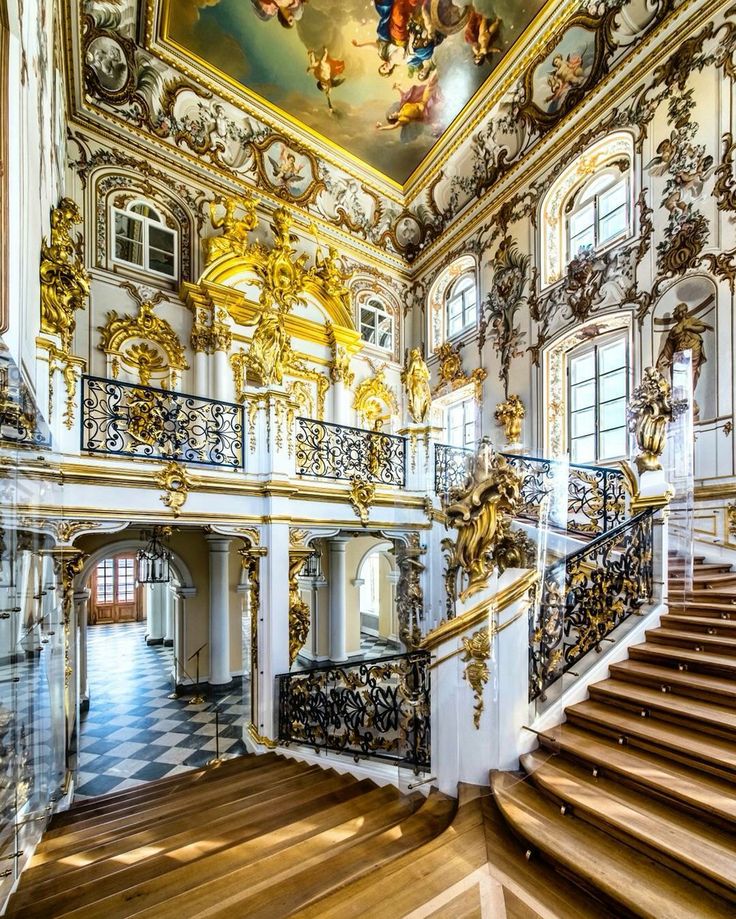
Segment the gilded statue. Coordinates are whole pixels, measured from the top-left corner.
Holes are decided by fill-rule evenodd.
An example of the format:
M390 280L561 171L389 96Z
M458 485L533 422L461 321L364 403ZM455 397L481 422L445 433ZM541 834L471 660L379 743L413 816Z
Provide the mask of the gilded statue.
M430 372L419 348L414 348L409 351L406 365L401 375L401 379L406 389L409 414L416 423L422 423L426 421L430 412L432 397L430 382Z
M521 442L522 430L522 423L525 416L525 408L521 399L518 395L512 395L507 397L506 401L498 404L494 416L498 425L503 427L505 436L508 444L517 444Z
M673 415L673 407L670 384L656 367L649 367L644 372L642 383L634 391L628 409L629 430L635 435L640 452L635 461L640 474L646 471L662 470L660 459L666 443L666 428Z
M210 220L214 229L223 229L222 235L210 237L204 240L205 264L209 265L218 258L226 254L244 256L249 248L248 234L257 227L256 200L249 194L241 198L231 197L213 199L209 206ZM235 210L240 206L246 211L242 218L235 217ZM224 206L224 214L217 216L218 205Z
M90 279L79 252L78 242L72 241L71 232L72 227L83 222L78 206L72 199L65 197L51 213L51 231L49 244L44 237L41 249L40 279L41 285L41 331L60 335L62 352L69 354L76 323L75 312L83 308L90 291Z
M282 382L290 349L289 337L284 325L283 318L275 310L266 310L259 316L246 359L248 370L258 380L260 385L267 386Z
M350 279L350 274L344 272L342 262L335 248L330 245L327 255L323 257L318 254L316 268L318 276L322 279L326 293L336 299L345 299L350 294L344 282Z
M306 642L309 633L311 622L311 616L309 607L301 597L298 582L298 577L307 559L313 552L309 549L300 549L296 551L290 551L289 558L289 653L290 667L294 664L300 651Z
M457 530L455 543L450 539L443 540L443 546L448 553L446 580L448 596L448 609L454 617L454 606L458 593L458 575L462 575L466 584L459 594L460 600L465 600L485 587L495 566L493 555L497 542L504 533L501 523L504 515L514 516L520 501L521 478L503 456L495 452L489 438L483 437L471 462L468 481L465 487L452 495L452 503L447 507L446 516L448 526Z
M691 311L685 303L679 303L674 310L670 322L674 323L663 341L655 367L671 382L674 356L677 352L691 351L691 359L693 394L696 389L703 365L707 361L702 334L707 331L713 331L713 327L696 316L702 307ZM695 403L693 407L697 417L698 411ZM703 306L711 302L710 297Z

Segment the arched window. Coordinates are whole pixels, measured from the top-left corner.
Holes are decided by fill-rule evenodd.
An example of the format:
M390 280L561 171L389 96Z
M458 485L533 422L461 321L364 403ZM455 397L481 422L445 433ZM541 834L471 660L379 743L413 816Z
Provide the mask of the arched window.
M135 267L147 272L170 278L176 278L178 269L177 260L177 232L166 225L165 220L157 210L145 201L138 200L129 203L124 209L112 206L113 240L112 260L123 265Z
M616 132L598 141L570 163L554 182L543 199L541 207L542 286L553 284L562 278L570 261L582 252L599 250L631 236L633 232L633 209L634 193L631 168L633 160L633 139L627 132Z
M430 351L434 350L446 341L476 328L478 316L478 290L475 260L471 255L459 257L443 270L431 286L428 298L428 310Z
M364 341L386 351L393 352L394 344L394 323L393 316L389 313L384 304L380 299L373 297L360 305L360 326L361 336Z
M467 273L462 276L449 287L445 299L446 323L446 337L451 338L469 328L475 326L477 315L477 291L474 274Z

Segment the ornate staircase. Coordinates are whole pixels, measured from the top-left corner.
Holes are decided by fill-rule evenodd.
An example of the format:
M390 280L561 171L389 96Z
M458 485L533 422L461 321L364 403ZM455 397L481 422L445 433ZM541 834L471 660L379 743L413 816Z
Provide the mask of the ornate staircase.
M646 641L629 649L629 659L611 666L609 678L589 687L589 699L566 708L566 722L539 735L539 748L521 758L524 774L493 773L492 786L495 801L513 832L525 845L597 897L617 915L677 918L736 916L736 629L736 575L728 566L695 559L691 591L686 591L683 561L673 557L670 567L670 606L659 627L646 632Z

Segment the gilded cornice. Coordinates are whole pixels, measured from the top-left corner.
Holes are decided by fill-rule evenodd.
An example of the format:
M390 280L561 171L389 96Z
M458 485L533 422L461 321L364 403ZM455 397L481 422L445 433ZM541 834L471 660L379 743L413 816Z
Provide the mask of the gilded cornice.
M432 650L449 639L463 634L470 629L482 624L488 623L494 614L500 613L505 609L528 594L529 590L539 580L539 572L535 569L530 569L514 582L494 596L485 599L460 616L443 622L433 630L425 636L420 646L421 649ZM505 624L500 624L499 630L503 628Z

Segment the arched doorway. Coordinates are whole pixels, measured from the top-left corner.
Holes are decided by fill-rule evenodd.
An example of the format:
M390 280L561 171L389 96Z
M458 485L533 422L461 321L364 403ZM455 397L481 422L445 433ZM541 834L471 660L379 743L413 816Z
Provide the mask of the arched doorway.
M388 542L377 542L365 552L359 563L356 574L356 583L359 589L360 643L361 653L368 654L395 653L400 646L396 608L396 587L398 576L394 559L391 554L392 544Z

